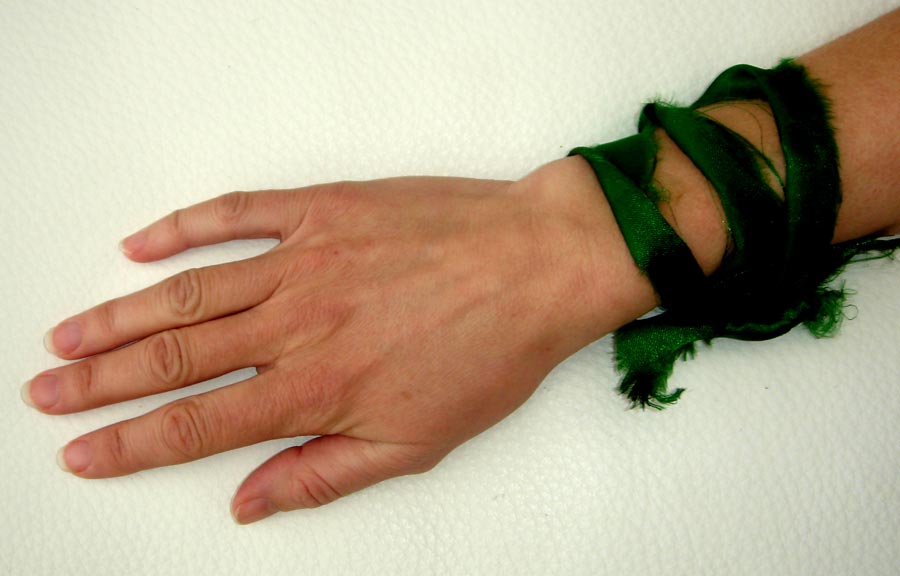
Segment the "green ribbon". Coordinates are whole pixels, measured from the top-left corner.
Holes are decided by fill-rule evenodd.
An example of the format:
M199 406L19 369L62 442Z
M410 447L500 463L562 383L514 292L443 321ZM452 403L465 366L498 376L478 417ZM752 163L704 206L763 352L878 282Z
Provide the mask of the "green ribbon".
M687 108L648 103L642 110L636 135L599 146L574 148L569 154L583 156L594 170L636 264L654 286L664 311L650 318L636 320L620 328L614 336L617 369L624 373L619 389L635 406L661 408L677 401L684 389L669 390L667 384L676 360L694 357L696 342L710 343L716 337L756 340L775 338L802 323L817 337L833 335L843 317L845 290L827 286L850 260L887 256L900 247L900 238L880 239L872 237L831 245L841 197L837 146L833 137L828 103L802 66L788 59L769 71L747 65L733 66L718 76L700 98ZM658 147L653 133L662 128L715 188L728 223L729 246L718 269L706 277L687 246L662 216L656 206L661 196L652 183ZM699 108L729 100L764 100L771 107L785 159L784 199L769 185L764 169L777 176L771 161L746 139L700 112Z

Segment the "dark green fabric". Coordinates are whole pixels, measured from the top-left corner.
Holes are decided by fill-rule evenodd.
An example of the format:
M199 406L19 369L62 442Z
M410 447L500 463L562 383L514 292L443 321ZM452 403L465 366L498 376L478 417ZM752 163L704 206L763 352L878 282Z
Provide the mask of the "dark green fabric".
M619 388L636 406L661 408L678 400L683 389L668 390L667 382L676 360L694 356L696 343L719 337L758 340L776 337L803 323L817 337L832 335L843 317L845 290L828 286L849 260L885 256L900 247L900 238L886 239L867 238L835 245L831 243L841 198L837 147L833 135L827 102L801 65L787 59L770 71L746 65L733 66L718 76L700 98L687 108L656 103L644 106L636 135L610 143L573 149L568 155L580 155L590 163L606 196L636 264L649 279L660 298L663 312L650 318L637 320L619 329L614 336L617 367L624 375ZM655 130L662 128L703 174L719 195L728 226L728 248L718 269L708 277L703 274L691 251L657 210L660 192L652 186L657 150ZM763 100L770 105L785 157L784 198L771 188L765 174L775 174L771 161L740 135L707 117L697 109L728 100Z

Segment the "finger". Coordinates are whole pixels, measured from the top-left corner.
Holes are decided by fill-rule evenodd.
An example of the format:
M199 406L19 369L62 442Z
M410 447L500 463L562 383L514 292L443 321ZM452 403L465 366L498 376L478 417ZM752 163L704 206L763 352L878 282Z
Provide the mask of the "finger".
M246 367L266 364L274 360L274 354L268 351L264 323L258 311L247 312L188 327L163 331L124 348L41 373L28 384L23 396L34 407L48 414L65 414L176 389Z
M276 512L315 507L329 503L341 497L395 476L423 472L433 467L419 455L422 448L376 442L339 435L319 437L299 446L284 450L257 468L242 484L232 500L232 513L237 523L246 524L260 520Z
M119 246L127 256L135 261L146 262L165 258L190 248L244 238L286 238L299 224L317 187L287 190L267 190L252 192L241 191L228 193L183 209L176 210L123 240Z
M45 338L45 346L51 352L62 358L71 359L81 358L104 351L170 328L194 324L247 309L267 299L276 288L280 279L280 267L271 265L266 258L256 258L196 269L185 270L155 285L126 296L110 300L66 320L48 332Z
M59 462L63 469L83 478L104 478L124 475L151 468L188 462L218 453L272 439L307 434L327 433L328 429L325 418L332 418L332 411L314 408L296 400L302 396L276 369L232 385L170 403L142 416L114 424L79 437L68 444L60 451Z

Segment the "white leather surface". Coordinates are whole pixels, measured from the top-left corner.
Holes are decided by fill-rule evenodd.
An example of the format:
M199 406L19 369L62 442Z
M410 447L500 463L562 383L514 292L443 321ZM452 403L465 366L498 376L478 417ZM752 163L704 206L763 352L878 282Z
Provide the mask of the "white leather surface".
M637 1L305 2L47 2L3 0L0 4L0 167L3 335L0 356L4 394L0 407L0 573L7 574L719 574L896 574L900 565L900 394L900 293L900 262L857 265L844 276L859 312L836 339L817 341L801 330L765 343L720 342L677 369L674 383L689 388L679 405L662 413L629 411L616 393L608 338L588 347L557 368L525 406L495 428L466 444L426 475L396 479L316 510L284 514L250 527L235 526L228 513L229 497L247 472L291 441L270 442L189 464L103 481L83 481L60 472L53 461L56 449L74 436L186 395L249 376L248 370L184 391L63 417L42 416L19 402L19 384L39 371L59 363L40 347L44 330L69 315L187 268L249 256L269 248L271 242L232 243L145 265L130 263L115 249L119 238L172 209L234 189L288 187L323 181L420 173L515 178L577 146L630 134L640 102L659 95L688 103L724 68L739 61L770 67L782 56L797 55L892 9L896 0Z

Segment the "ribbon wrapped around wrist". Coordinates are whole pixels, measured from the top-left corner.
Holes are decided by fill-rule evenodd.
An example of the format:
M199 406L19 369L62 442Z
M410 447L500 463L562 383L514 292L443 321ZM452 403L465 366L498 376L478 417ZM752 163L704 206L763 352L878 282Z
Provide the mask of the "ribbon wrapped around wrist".
M900 238L882 239L871 237L838 244L831 244L841 199L838 151L830 121L829 106L818 85L797 62L786 60L769 70L746 65L733 66L719 75L696 102L685 108L658 103L647 104L641 112L637 134L611 143L573 149L568 155L580 155L592 166L637 266L648 278L660 298L662 313L634 321L615 331L614 340L617 369L624 374L619 389L635 406L660 408L677 401L684 389L669 390L667 384L676 360L694 357L697 342L709 343L717 337L757 340L774 338L803 323L816 337L831 336L841 323L846 290L828 286L850 260L887 256L900 246ZM727 223L728 247L718 269L706 277L688 247L657 209L661 194L652 184L658 148L654 132L663 129L708 180L718 194ZM717 102L759 100L767 102L775 121L785 161L785 174L782 182L769 159L743 137L698 110ZM779 180L784 198L771 187L767 174Z

